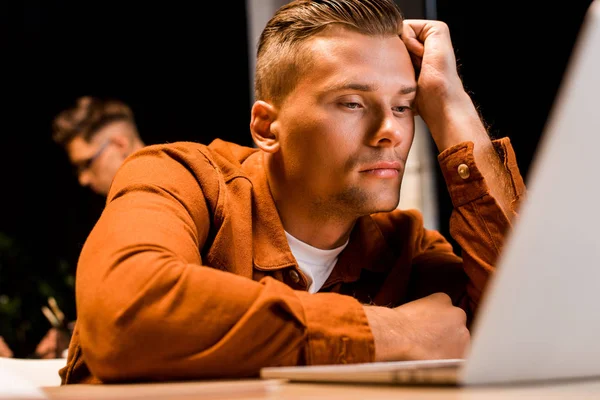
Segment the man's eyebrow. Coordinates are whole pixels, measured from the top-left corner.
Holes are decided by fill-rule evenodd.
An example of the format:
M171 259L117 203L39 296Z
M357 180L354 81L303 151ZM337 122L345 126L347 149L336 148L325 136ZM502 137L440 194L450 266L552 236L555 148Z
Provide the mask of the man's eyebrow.
M334 84L327 87L325 91L328 92L333 92L347 90L353 90L363 92L370 92L375 91L378 89L377 85L371 84L367 84L348 82L343 82L345 83ZM398 94L404 95L416 92L416 86L403 85L398 92Z
M415 86L403 86L399 91L398 93L404 95L416 92L417 87Z

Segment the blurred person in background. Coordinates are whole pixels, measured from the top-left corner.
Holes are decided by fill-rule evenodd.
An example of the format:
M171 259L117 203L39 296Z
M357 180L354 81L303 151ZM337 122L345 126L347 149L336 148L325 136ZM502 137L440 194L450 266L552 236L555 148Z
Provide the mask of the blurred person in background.
M76 99L74 104L58 113L52 121L52 139L65 150L80 184L103 196L107 194L115 174L123 162L129 155L145 146L139 134L132 110L126 103L116 99L106 99L90 96L83 96ZM64 356L71 337L73 322L54 320L50 315L49 321L52 326L38 344L34 353L28 358L59 358ZM14 353L0 335L0 357L13 357Z
M52 137L65 151L81 186L89 188L99 195L106 196L116 172L128 156L145 145L140 136L132 110L126 103L117 99L107 99L90 96L83 96L76 99L75 104L58 113L52 123ZM64 352L68 347L72 330L72 322L67 329L61 329L55 326L51 328L37 346L35 355L40 358L51 358L62 357Z
M65 150L81 185L89 188L98 194L106 196L117 170L128 156L145 145L139 134L131 108L123 102L115 99L104 99L88 96L84 96L77 99L75 105L60 112L53 121L53 140Z

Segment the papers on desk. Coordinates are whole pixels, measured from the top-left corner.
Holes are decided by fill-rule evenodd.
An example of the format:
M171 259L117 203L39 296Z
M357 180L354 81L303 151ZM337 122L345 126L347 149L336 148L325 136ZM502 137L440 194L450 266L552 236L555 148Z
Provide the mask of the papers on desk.
M3 361L11 359L1 358L0 356L0 399L21 400L28 400L45 399L47 398L41 390L41 389L34 385L34 383L26 378L10 369L9 363Z
M38 359L16 358L0 358L0 366L9 371L13 374L25 379L32 383L34 387L59 386L61 382L59 374L59 370L66 365L66 359Z

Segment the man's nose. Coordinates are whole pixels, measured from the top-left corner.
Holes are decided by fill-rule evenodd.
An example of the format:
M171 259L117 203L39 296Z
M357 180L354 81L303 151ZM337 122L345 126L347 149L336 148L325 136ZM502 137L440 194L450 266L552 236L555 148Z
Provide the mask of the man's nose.
M86 187L90 185L91 181L91 176L89 172L89 171L86 170L79 173L78 178L79 184L84 187Z
M379 147L394 147L400 144L404 138L403 134L406 129L400 121L391 110L387 111L382 111L374 126L375 132L370 141L372 146Z

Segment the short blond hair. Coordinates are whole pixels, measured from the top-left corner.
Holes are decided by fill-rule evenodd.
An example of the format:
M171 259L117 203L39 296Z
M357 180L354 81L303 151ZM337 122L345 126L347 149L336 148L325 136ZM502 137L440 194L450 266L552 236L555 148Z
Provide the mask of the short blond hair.
M89 142L94 135L102 128L110 123L118 121L125 121L131 123L135 129L135 122L134 115L130 107L122 101L114 99L105 99L89 96L82 96L77 99L74 105L60 112L54 119L52 123L52 136L54 141L62 146L66 146L70 141L79 136Z
M335 24L366 35L377 36L401 35L403 15L398 5L392 0L294 0L279 9L267 24L259 39L257 50L257 63L255 77L255 99L268 101L278 104L293 90L303 72L310 68L312 61L306 52L301 51L303 43L329 26Z

